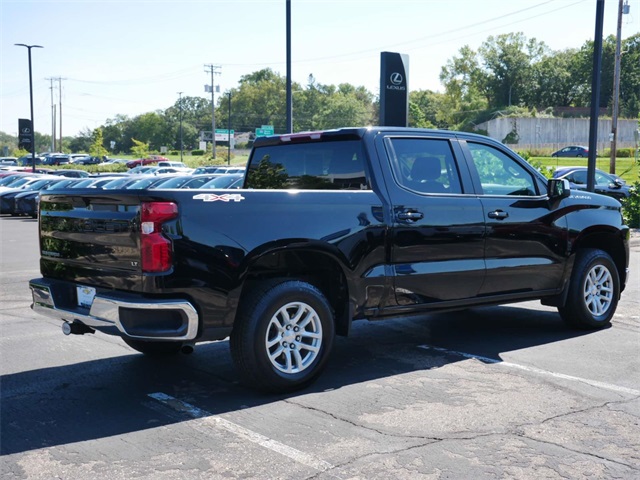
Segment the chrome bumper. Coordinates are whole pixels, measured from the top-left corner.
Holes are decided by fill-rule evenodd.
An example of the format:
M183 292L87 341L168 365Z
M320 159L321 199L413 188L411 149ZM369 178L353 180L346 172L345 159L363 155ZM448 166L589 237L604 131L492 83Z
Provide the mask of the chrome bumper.
M121 298L115 294L96 294L91 305L90 309L79 307L62 307L56 304L56 299L52 292L53 286L45 279L31 280L29 285L32 292L33 300L32 308L34 312L55 319L72 323L76 320L89 327L99 330L111 330L115 327L121 333L131 338L146 340L179 341L190 341L196 338L198 331L198 315L196 310L190 302L182 299L169 300L143 299L127 299ZM180 328L180 333L172 334L165 330L156 335L140 335L128 331L122 323L120 311L121 308L150 311L169 310L182 312L186 328Z

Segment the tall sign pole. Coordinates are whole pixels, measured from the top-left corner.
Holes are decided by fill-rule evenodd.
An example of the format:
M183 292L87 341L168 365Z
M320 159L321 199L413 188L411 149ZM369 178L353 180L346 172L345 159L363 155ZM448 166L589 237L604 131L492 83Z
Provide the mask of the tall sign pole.
M408 100L409 88L408 84L409 64L409 55L390 52L381 52L380 89L380 126L397 126L404 127L408 126Z
M293 133L292 104L292 84L291 61L291 0L286 0L286 133Z
M596 153L597 145L597 132L599 108L601 80L602 46L603 19L604 17L604 0L597 0L595 33L593 59L592 83L591 109L589 139L589 149L587 175L587 190L594 193L595 185Z

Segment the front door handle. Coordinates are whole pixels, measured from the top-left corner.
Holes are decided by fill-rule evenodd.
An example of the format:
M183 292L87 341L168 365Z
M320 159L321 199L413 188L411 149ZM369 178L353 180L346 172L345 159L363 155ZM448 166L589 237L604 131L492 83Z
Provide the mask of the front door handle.
M489 218L497 219L502 220L508 218L509 214L508 213L501 210L496 210L488 213Z
M424 218L424 214L422 212L414 211L408 210L410 211L407 211L399 212L396 217L399 221L406 222L414 222L420 220Z

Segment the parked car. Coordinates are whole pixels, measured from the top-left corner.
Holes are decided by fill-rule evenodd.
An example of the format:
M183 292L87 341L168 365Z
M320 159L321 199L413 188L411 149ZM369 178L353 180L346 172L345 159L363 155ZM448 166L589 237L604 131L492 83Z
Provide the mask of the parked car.
M204 185L213 180L224 175L219 174L203 174L201 175L193 175L187 182L183 184L180 188L185 188L189 189L200 188Z
M18 161L17 157L0 157L0 165L7 166L16 166L18 165Z
M588 148L581 146L567 146L551 154L552 157L588 157L589 153Z
M193 180L193 175L175 175L177 176L161 177L162 181L156 184L150 188L157 189L175 189L180 188L191 180Z
M31 154L29 154L18 158L17 163L18 165L23 166L32 166L33 164L33 158ZM43 164L44 157L42 156L35 156L35 161L36 165L40 165Z
M49 184L55 181L55 178L51 178L39 177L40 178L35 178L15 188L9 188L0 193L0 214L8 214L15 215L15 198L18 194L28 192L37 192Z
M18 188L26 184L30 181L36 178L42 177L38 175L19 174L14 175L3 178L0 182L0 192L15 188Z
M225 174L213 179L200 187L200 188L204 189L213 188L223 189L232 188L240 188L242 180L245 176L242 174L236 173L234 174Z
M329 360L335 335L349 335L353 321L397 318L396 322L434 312L532 300L555 307L570 328L608 329L629 278L629 227L624 224L620 202L605 196L571 191L567 179L548 179L514 152L491 138L468 133L387 127L362 127L256 138L243 190L167 190L42 193L40 230L40 278L31 279L33 312L58 320L67 335L100 332L120 336L131 348L154 357L192 351L196 343L228 339L235 372L247 386L281 394L310 386L327 366L340 367L339 359ZM544 336L561 330L546 321L534 335ZM459 329L461 339L474 331ZM382 353L373 362L386 361Z
M115 158L117 159L108 159L103 162L103 165L112 165L121 164L126 165L128 162L128 160L123 159L119 159Z
M82 155L84 156L79 156L73 159L72 163L76 165L93 165L102 163L101 157L97 157L88 155Z
M598 169L595 169L595 179L594 192L620 199L629 197L631 193L630 187L626 185L626 182L621 178ZM587 186L587 167L577 166L572 167L561 167L556 170L552 176L555 178L567 179L570 183L571 188L577 190L586 190Z
M169 161L169 159L165 157L157 155L150 155L144 158L128 161L126 164L127 168L133 168L138 166L142 166L156 163L162 161Z
M216 171L221 167L217 166L204 166L200 167L197 167L193 172L194 175L203 174L208 173L206 174L212 173L216 173Z
M159 161L157 164L158 167L168 167L185 168L189 168L183 162L171 161Z
M63 154L57 154L53 155L45 156L43 160L42 159L42 164L47 165L65 165L70 163L71 159L69 155Z
M126 173L131 175L142 174L148 174L155 170L158 167L152 166L143 166L139 165L141 166L133 167Z
M58 170L50 172L50 174L68 177L81 178L88 177L89 173L83 170L62 169L64 170Z
M14 201L15 202L13 215L27 215L33 218L38 218L38 204L40 200L40 193L44 191L52 190L55 188L73 188L74 184L78 183L81 180L76 178L55 177L50 179L51 181L40 190L36 191L26 191L15 196Z

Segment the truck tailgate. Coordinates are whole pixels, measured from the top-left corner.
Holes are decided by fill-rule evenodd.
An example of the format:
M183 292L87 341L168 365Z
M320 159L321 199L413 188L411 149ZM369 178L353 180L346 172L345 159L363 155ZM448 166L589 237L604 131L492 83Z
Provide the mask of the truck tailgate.
M108 193L82 189L72 193L68 190L62 193L42 194L40 204L40 241L41 257L40 266L43 276L109 288L125 288L140 291L142 282L140 262L140 229L139 224L140 200L138 196L130 192L126 194Z

